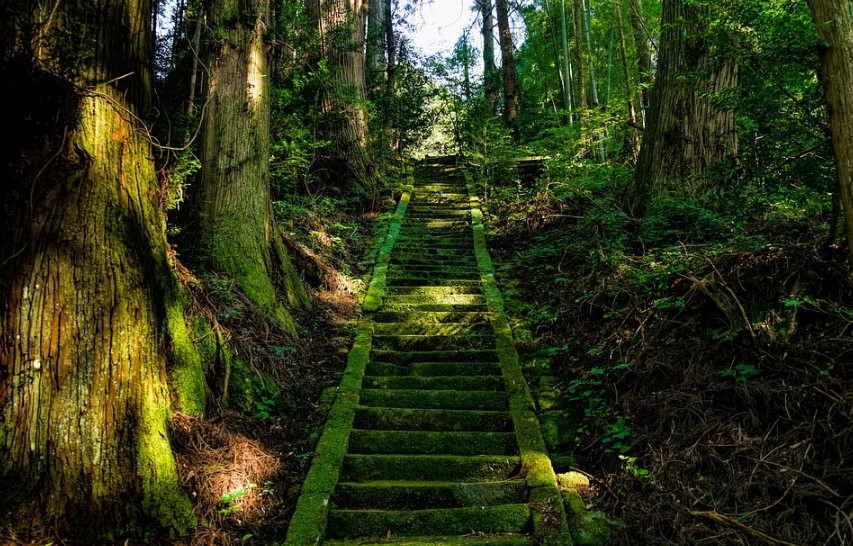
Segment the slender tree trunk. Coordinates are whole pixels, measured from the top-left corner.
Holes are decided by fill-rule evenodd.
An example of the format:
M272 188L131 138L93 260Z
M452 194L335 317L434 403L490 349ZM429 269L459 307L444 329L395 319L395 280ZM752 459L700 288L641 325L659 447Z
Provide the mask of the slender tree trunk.
M637 63L639 74L641 119L643 128L645 127L647 114L649 107L649 90L652 80L652 68L648 34L643 13L642 0L630 0L631 10L630 20L634 39L637 56Z
M591 101L591 105L595 107L599 106L598 88L594 65L594 59L591 36L591 12L586 0L581 0L582 8L584 12L583 18L584 26L584 32L587 50L589 70L590 89L591 93L590 97Z
M566 5L567 0L561 0L561 31L562 61L563 69L566 85L566 107L569 112L569 123L574 124L574 117L572 111L574 108L573 85L572 79L571 59L568 41L567 16Z
M494 8L492 0L478 0L478 4L480 8L483 22L482 30L483 44L484 80L485 96L491 112L497 114L497 107L500 90L500 76L496 65L494 43L494 29L495 25L494 18Z
M845 214L848 247L853 258L853 150L850 145L853 134L853 65L853 7L848 0L808 0L818 33L824 45L820 52L821 64L821 76L830 110L830 125L832 133L832 141L836 162L839 187Z
M307 307L308 299L288 257L276 251L280 241L273 220L268 174L269 164L269 83L265 38L269 17L268 0L237 1L233 0L212 0L209 15L210 27L226 33L228 37L212 36L208 56L209 82L206 114L203 127L201 152L202 166L200 179L193 198L199 217L199 238L206 247L204 251L213 270L234 280L239 288L263 311L275 317L281 325L292 332L296 332L296 326L288 311L280 301L273 280L281 271L289 304Z
M574 41L576 62L575 66L576 70L575 73L577 106L581 111L589 109L584 72L585 71L584 64L585 60L583 42L583 13L581 0L573 0L573 13Z
M625 85L627 101L629 125L628 131L630 144L631 156L635 161L639 153L640 145L640 137L638 127L638 122L636 113L634 84L629 65L626 40L621 13L621 0L614 0L614 7L615 23L619 30L619 42Z
M505 123L512 133L516 141L519 137L518 117L519 111L518 77L515 65L513 38L509 24L508 5L507 0L496 0L496 7L500 41L503 77L504 107L503 115Z
M730 59L711 65L706 42L700 37L707 29L707 24L696 6L684 0L663 0L662 33L659 48L660 56L654 84L648 125L643 137L629 202L629 206L635 216L642 216L652 196L663 184L676 181L688 185L692 193L698 193L704 183L702 176L708 165L729 160L737 154L737 137L733 112L716 108L709 96L737 84L736 65Z
M184 321L175 301L176 285L167 259L160 200L149 141L140 120L149 118L153 76L151 7L148 1L98 0L47 4L33 0L5 1L0 42L0 70L4 83L0 98L5 130L16 136L0 150L2 212L0 219L0 520L22 538L32 530L77 537L89 543L116 542L124 535L140 536L159 526L168 534L184 533L195 526L190 504L180 490L168 433L170 402L166 381L170 324Z

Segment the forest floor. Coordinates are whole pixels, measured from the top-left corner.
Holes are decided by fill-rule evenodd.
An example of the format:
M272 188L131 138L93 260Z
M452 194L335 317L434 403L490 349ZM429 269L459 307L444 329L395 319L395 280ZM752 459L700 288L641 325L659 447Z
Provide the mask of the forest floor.
M559 200L542 193L502 202L492 199L490 244L527 371L531 388L549 388L564 404L557 420L557 430L545 434L559 471L576 469L590 476L587 503L625 522L613 545L853 545L853 302L853 275L845 247L826 244L827 209L804 206L778 196L741 203L737 217L681 201L663 201L641 222L630 219L609 199L586 191L568 192Z

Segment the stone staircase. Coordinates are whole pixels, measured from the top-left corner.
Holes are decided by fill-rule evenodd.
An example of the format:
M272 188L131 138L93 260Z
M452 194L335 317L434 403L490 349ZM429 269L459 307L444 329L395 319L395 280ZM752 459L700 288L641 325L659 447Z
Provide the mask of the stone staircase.
M462 172L454 168L430 166L414 172L419 185L404 195L380 255L365 306L366 318L361 321L347 369L288 532L286 545L449 544L515 545L571 544L565 514L533 411L533 405L520 369L485 246L476 198L470 194Z

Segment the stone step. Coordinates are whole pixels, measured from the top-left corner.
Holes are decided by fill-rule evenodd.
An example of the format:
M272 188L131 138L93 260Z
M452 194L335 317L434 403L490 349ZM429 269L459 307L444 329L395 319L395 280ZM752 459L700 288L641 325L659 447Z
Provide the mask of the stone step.
M490 310L485 303L481 304L452 304L426 303L418 305L413 305L409 303L401 303L397 302L392 304L388 303L384 304L384 309L392 311L419 311L442 312L486 312Z
M470 482L468 481L501 481L516 478L521 469L519 456L509 455L475 456L441 455L381 455L347 454L344 459L339 480L343 482L363 482L375 480L444 481Z
M386 276L386 292L392 291L400 287L429 287L452 286L460 286L481 287L481 281L478 276L473 278L464 279L456 278L450 276L445 276L445 278L438 278L421 275L417 276L407 276L403 277L395 275L391 277Z
M489 314L478 312L431 312L409 311L405 312L385 311L380 310L373 315L374 320L377 325L381 323L394 323L399 324L412 323L424 325L429 324L435 324L464 323L469 324L480 323L489 321Z
M434 322L422 323L415 321L405 322L380 322L374 323L373 331L375 336L400 335L420 335L441 336L464 335L493 335L493 330L491 324L487 322L454 322L440 323Z
M356 454L425 454L480 455L509 455L518 453L517 441L513 432L495 432L491 431L473 432L458 432L415 430L376 430L352 429L349 439L349 453Z
M397 253L391 259L389 263L392 265L417 266L422 265L443 267L444 266L476 266L476 261L473 255L467 254L461 254L442 256L430 256L423 254L413 253L409 254L403 253Z
M507 534L497 535L491 534L487 535L483 534L479 536L466 535L460 536L433 535L420 537L410 536L406 537L380 538L375 540L360 538L353 540L325 540L322 545L335 546L533 546L537 545L537 540L528 535Z
M422 534L439 531L453 535L464 535L488 532L493 533L524 533L531 527L531 517L530 508L525 504L508 504L495 506L416 510L331 510L329 514L329 537L334 538L369 537Z
M430 298L440 298L445 296L462 295L482 295L483 293L480 284L471 284L467 285L422 286L398 286L386 287L386 295L401 296L426 296Z
M483 432L510 432L514 429L510 414L506 411L460 410L412 408L395 408L359 406L356 411L353 427L363 429L387 430L432 431Z
M449 376L500 376L502 372L497 362L419 362L399 364L374 360L368 363L366 370L367 374L373 376L411 376L426 377Z
M333 508L390 509L404 507L408 509L441 508L511 504L526 502L528 493L525 480L507 480L498 482L474 482L470 483L450 482L425 482L375 481L359 483L351 482L338 483L333 496Z
M454 351L476 349L495 349L495 337L491 331L484 335L469 334L457 335L373 335L372 347L376 350L402 351L406 352L436 350L449 350Z
M457 376L437 376L433 377L413 376L364 376L362 384L363 388L370 389L415 390L448 390L471 391L498 391L503 392L505 388L503 377L499 375L477 376Z
M386 362L396 364L409 364L419 362L429 363L440 362L498 362L498 356L495 350L482 349L464 350L440 350L430 351L426 350L413 352L373 349L371 353L371 359L378 362Z
M507 396L504 392L496 391L481 391L397 389L362 389L359 402L363 406L367 407L371 406L405 408L442 409L460 409L498 411L504 411L508 409L508 401Z

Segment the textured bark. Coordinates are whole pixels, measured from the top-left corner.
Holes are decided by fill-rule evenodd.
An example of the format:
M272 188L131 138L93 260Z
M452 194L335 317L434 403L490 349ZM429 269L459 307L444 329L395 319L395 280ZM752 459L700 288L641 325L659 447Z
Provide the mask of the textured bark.
M573 0L573 23L575 54L576 59L575 68L576 94L577 106L581 111L589 108L588 98L585 79L583 36L583 13L581 0Z
M688 185L691 192L696 194L704 184L702 175L709 165L730 160L737 152L737 136L733 111L717 109L709 96L735 85L737 81L736 65L730 60L711 63L707 44L702 37L707 24L694 5L684 0L665 0L663 4L662 31L659 50L660 56L653 88L647 128L644 134L628 205L635 216L642 216L652 196L663 184L675 181Z
M495 0L498 24L503 76L504 106L503 114L505 123L512 133L517 141L519 136L518 120L519 110L518 77L514 59L514 47L508 14L508 0Z
M494 6L491 0L478 0L478 6L481 12L482 20L483 54L484 76L484 85L485 97L490 110L493 114L497 113L497 108L500 91L500 76L495 62L494 33L495 22L494 19Z
M278 234L274 228L268 175L269 163L269 81L267 69L265 35L269 18L269 0L213 0L209 5L208 21L217 34L210 37L208 61L209 77L206 112L202 134L200 180L192 199L198 211L199 236L212 269L234 280L239 288L263 311L272 315L286 328L295 333L295 323L277 295L274 279L281 274L290 278L293 267L289 260L274 261ZM290 305L308 305L304 289L298 284L287 295Z
M821 76L830 110L830 120L833 148L836 159L839 186L845 215L848 246L853 258L853 149L850 144L853 140L853 80L853 7L848 0L808 0L820 38L824 46L821 50Z
M358 183L364 187L372 186L372 166L366 153L367 133L367 117L364 105L365 91L365 55L364 51L365 15L368 5L362 0L308 0L308 10L318 31L320 42L320 54L317 60L326 59L331 68L334 80L329 88L324 90L320 100L321 108L330 121L328 137L332 144L326 150L328 157L320 162L319 168L326 173L330 183L346 188Z
M390 11L385 11L388 7L386 0L375 0L368 3L368 12L366 52L366 80L371 89L377 91L382 88L382 83L386 76L386 55L387 51L386 42L387 34L386 21L390 16Z
M626 40L621 13L621 0L614 0L614 15L616 19L616 24L619 30L619 42L626 93L627 101L629 126L628 129L628 138L630 147L630 151L632 158L636 159L639 153L640 143L640 137L638 129L638 122L636 113L634 84L629 65Z
M630 0L631 10L630 20L632 29L637 56L637 64L639 72L640 97L641 119L644 127L649 106L649 97L648 90L652 81L651 57L645 20L643 15L642 0Z
M140 120L148 116L151 93L153 39L149 1L94 0L43 4L34 0L5 1L0 67L4 83L0 102L5 118L4 129L16 137L3 147L0 167L3 180L0 236L0 520L23 535L40 527L93 542L149 532L158 524L175 535L195 525L189 502L180 492L166 425L170 416L165 364L168 357L167 313L174 308L175 281L168 264L159 195L150 146Z

